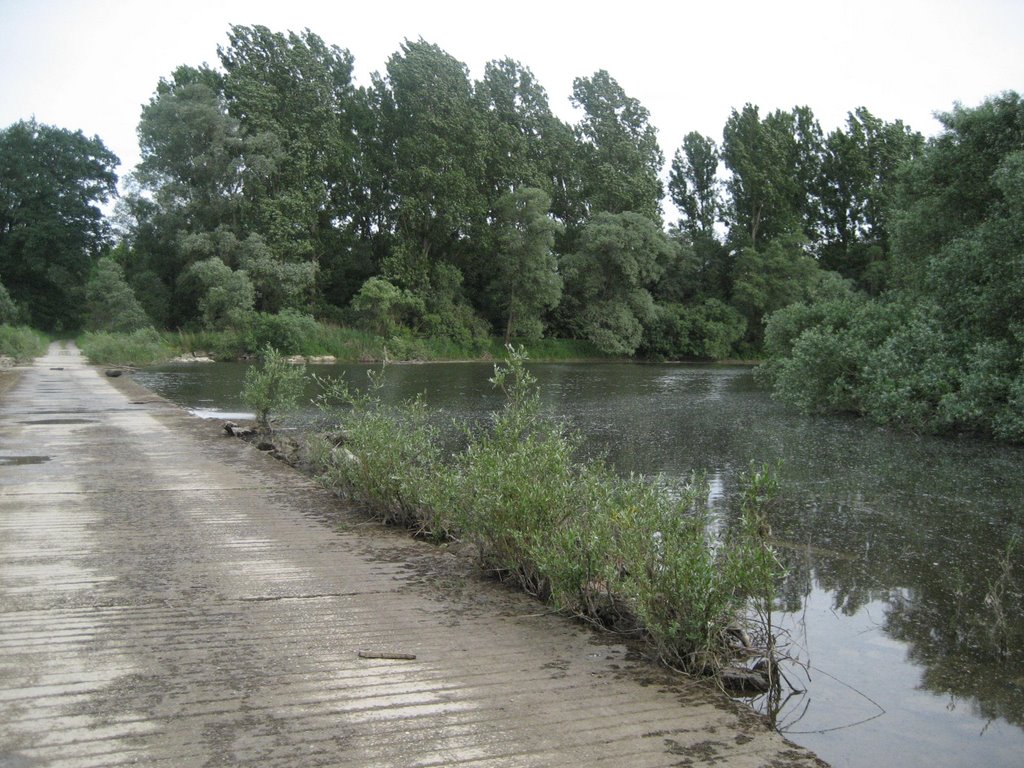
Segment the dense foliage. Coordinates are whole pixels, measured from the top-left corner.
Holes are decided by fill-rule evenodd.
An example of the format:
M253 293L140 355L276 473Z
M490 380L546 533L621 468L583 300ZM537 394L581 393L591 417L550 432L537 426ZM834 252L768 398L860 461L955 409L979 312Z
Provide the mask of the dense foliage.
M941 116L944 132L928 144L917 160L905 166L888 213L892 246L890 286L876 298L847 286L834 284L810 301L791 305L771 316L766 332L767 362L762 373L781 397L809 411L844 410L866 414L879 421L931 432L968 431L1024 442L1024 103L1016 93L1008 93L974 108L959 107Z
M50 340L43 334L29 327L0 324L0 364L10 361L19 362L26 362L45 353Z
M7 323L16 311L18 319L42 330L57 331L80 327L84 306L84 286L93 265L107 242L108 226L99 207L115 193L117 158L96 138L28 120L15 123L0 132L0 321Z
M466 65L426 40L405 41L365 86L354 84L352 55L310 33L276 33L264 27L233 26L216 66L180 66L158 84L137 126L142 156L116 212L121 242L111 250L99 205L113 192L115 159L96 139L27 121L0 132L0 322L130 333L149 326L218 336L220 355L255 354L267 343L293 354L320 351L338 326L375 336L374 347L400 357L431 343L460 355L488 355L497 338L535 343L545 336L581 341L602 354L668 359L768 358L762 373L782 397L808 410L850 410L918 429L978 431L1013 440L1024 440L1021 326L1022 153L1020 99L1014 92L944 116L945 132L928 143L900 121L886 122L859 106L840 127L826 133L807 105L766 113L751 103L730 111L719 140L693 132L684 136L667 169L648 111L605 70L576 78L569 99L579 112L575 125L557 118L530 68L512 59L493 60L474 81ZM668 200L679 219L663 220Z
M847 126L826 136L807 106L762 116L753 104L732 112L720 143L695 133L686 136L672 161L667 191L682 218L666 232L663 219L665 159L647 110L605 70L575 79L570 99L581 115L574 126L554 117L546 93L526 66L510 59L491 61L476 82L466 66L427 40L406 41L367 86L354 85L352 55L310 33L275 33L263 27L232 27L217 68L181 66L159 84L138 125L143 158L121 210L126 246L121 263L153 322L182 327L226 328L251 323L251 311L272 315L290 308L393 338L444 337L463 347L483 349L488 336L535 339L544 334L585 339L610 354L707 359L759 352L764 316L791 302L808 298L824 265L876 290L886 278L889 241L886 212L895 165L917 153L922 140L899 123L884 123L862 108L851 113Z

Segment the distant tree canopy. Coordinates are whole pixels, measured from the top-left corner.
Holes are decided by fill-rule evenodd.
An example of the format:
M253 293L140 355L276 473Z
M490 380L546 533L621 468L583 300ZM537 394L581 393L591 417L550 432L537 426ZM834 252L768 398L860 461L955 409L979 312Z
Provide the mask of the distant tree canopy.
M406 40L365 86L353 83L353 55L308 31L280 33L258 26L233 26L216 66L180 66L158 84L137 126L142 157L117 208L122 237L111 262L96 263L108 246L107 226L97 206L114 193L114 159L99 140L29 121L0 133L0 317L25 319L43 328L135 326L147 320L171 327L302 332L317 318L356 325L386 336L430 335L472 348L490 335L530 339L544 333L586 339L610 354L709 359L768 356L763 374L783 397L808 409L847 409L928 429L971 429L1024 440L1021 266L1024 152L1020 98L1013 93L944 115L945 132L930 143L899 121L887 122L858 106L842 125L826 133L807 105L765 113L752 103L730 111L719 138L688 132L667 166L647 109L604 69L575 79L569 99L580 115L575 125L557 118L530 68L509 58L490 61L474 81L467 66L425 39ZM670 200L679 218L663 221Z
M891 273L889 216L897 168L921 149L921 138L898 123L884 123L862 108L851 112L847 126L826 136L807 106L763 115L750 103L727 118L721 141L690 132L672 159L666 192L682 217L663 233L665 159L647 110L604 69L575 79L570 99L581 115L575 126L554 117L546 93L527 66L508 58L489 62L476 82L467 66L425 39L407 40L365 87L352 83L353 56L311 33L277 33L260 26L231 28L217 68L181 66L159 83L139 122L142 159L120 211L127 225L125 273L150 316L174 325L209 324L192 281L181 279L197 263L215 257L252 283L255 312L274 313L291 308L394 333L439 334L466 341L485 333L529 337L543 332L589 338L610 351L703 349L702 357L758 353L766 314L809 294L824 269L837 271L865 289L880 292ZM647 344L643 337L683 311L704 323L719 317L714 344Z
M115 195L117 157L107 150L99 138L31 121L20 121L0 131L0 278L10 301L18 306L21 319L40 329L57 331L81 327L85 307L84 286L96 259L108 243L108 227L99 206Z

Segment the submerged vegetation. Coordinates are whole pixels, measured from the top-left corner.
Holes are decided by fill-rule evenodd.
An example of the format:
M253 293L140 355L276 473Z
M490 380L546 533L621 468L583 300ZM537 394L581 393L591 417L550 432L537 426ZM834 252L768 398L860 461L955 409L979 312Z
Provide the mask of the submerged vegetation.
M444 449L441 435L421 399L388 405L380 398L381 374L374 375L367 391L355 392L344 381L325 381L320 403L330 426L306 438L309 460L323 482L356 502L384 522L409 527L424 537L470 543L482 568L573 615L604 626L646 638L662 661L690 671L716 671L737 655L735 639L743 622L770 611L772 588L779 566L754 521L726 540L715 539L707 517L707 487L699 477L682 487L667 487L653 479L619 477L602 461L582 458L579 439L541 409L537 388L521 350L510 352L506 363L495 367L493 383L505 393L505 405L484 424L464 426L462 447L454 453ZM752 521L768 507L763 477L759 478L749 504Z

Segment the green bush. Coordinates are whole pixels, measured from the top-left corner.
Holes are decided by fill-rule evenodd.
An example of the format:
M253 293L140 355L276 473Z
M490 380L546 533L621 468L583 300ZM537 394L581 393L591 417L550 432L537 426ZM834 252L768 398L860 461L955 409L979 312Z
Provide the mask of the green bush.
M100 259L94 268L93 273L85 287L87 310L86 314L87 326L90 330L129 333L136 330L152 326L152 322L127 281L122 266L113 258L108 256Z
M1021 366L1017 374L1010 382L1008 396L1005 407L997 411L994 418L994 430L997 437L1024 444L1024 361L1021 361Z
M319 352L318 342L321 335L320 326L313 317L293 309L285 309L276 314L257 313L253 316L248 335L249 350L259 350L270 346L287 355L313 355Z
M558 526L537 537L529 555L544 577L550 591L550 600L557 608L570 614L587 618L605 626L632 629L635 615L620 593L617 527L623 483L601 463L580 465L562 494L566 502L563 508L572 512Z
M857 411L859 407L859 393L857 387L864 362L859 345L851 343L851 335L830 326L816 326L807 329L796 339L789 357L777 362L774 372L777 391L785 400L805 413L816 413L828 411Z
M468 448L458 456L453 471L456 480L452 497L445 500L453 512L455 526L476 543L483 563L488 569L515 580L528 592L546 597L551 591L550 579L538 562L538 552L551 532L572 521L580 512L576 489L579 473L575 458L579 441L566 434L559 424L542 416L534 378L525 369L523 352L511 351L506 366L496 367L492 382L506 394L506 408L494 414L490 429L470 435Z
M654 320L644 329L643 353L656 358L678 359L719 360L727 358L734 354L734 347L745 335L747 322L735 309L716 299L706 299L702 303L691 306L673 303L657 305Z
M0 357L8 357L20 363L27 362L45 353L50 340L42 333L25 326L0 325Z
M245 327L253 310L255 299L255 291L252 282L243 270L231 270L220 257L211 256L206 259L192 263L179 277L177 283L177 301L184 307L196 306L196 312L189 313L200 317L206 329L219 329Z
M625 568L618 587L632 603L641 624L646 630L660 658L672 665L701 671L709 667L720 653L725 630L738 619L750 595L741 589L742 580L737 578L737 569L722 566L734 562L727 547L717 551L707 538L706 489L701 485L693 485L683 491L677 500L653 486L635 486L630 488L617 525L620 556Z
M943 396L939 403L940 423L954 425L958 428L984 434L991 434L996 438L1013 442L1024 442L1024 357L1021 353L1021 342L1002 339L977 342L964 356L956 372L956 388Z
M359 503L384 523L407 526L432 537L444 537L448 522L437 514L431 500L434 493L434 484L441 472L440 450L424 404L420 399L389 406L381 400L382 373L371 376L371 386L363 393L352 391L344 380L319 380L323 390L317 404L343 428L329 436L320 435L312 446L325 482Z
M457 303L440 307L438 311L425 314L423 320L423 330L427 337L449 340L458 348L470 351L473 356L488 348L490 341L489 328L486 322L477 315L468 304Z
M261 431L270 432L272 415L283 415L295 408L305 389L305 365L295 365L284 360L279 352L272 347L268 346L263 350L259 364L250 367L246 372L242 393L243 402L254 410L257 423Z
M870 299L863 295L848 292L808 304L793 304L773 314L766 325L764 347L766 359L756 372L758 379L772 386L775 396L806 413L837 411L863 412L869 367L878 349L905 320L906 310L903 306Z
M665 662L695 670L711 669L728 655L727 631L751 603L768 595L777 564L764 543L748 532L758 526L745 524L729 541L712 541L706 516L707 488L700 482L675 490L638 478L618 479L604 463L579 459L579 439L542 413L535 381L525 368L525 354L511 350L505 365L496 367L493 381L506 395L505 408L493 414L489 427L466 431L466 448L444 463L438 437L421 400L386 406L379 397L379 376L366 394L353 394L343 382L328 382L323 402L339 426L308 441L310 457L328 483L362 504L384 521L406 525L436 537L454 537L474 543L483 567L568 612L608 626L642 631Z
M297 308L307 304L316 281L317 263L293 253L294 260L285 260L278 257L259 235L253 233L239 243L238 267L249 277L254 289L257 309L265 312L276 313L288 308Z
M352 300L351 305L363 327L381 336L388 337L415 326L426 309L423 301L407 290L401 289L383 278L373 277L366 281Z
M765 329L766 361L757 369L757 378L771 386L775 396L807 413L845 411L863 414L880 423L899 425L909 429L937 433L961 430L1019 442L1024 441L1024 419L1019 392L1024 391L1024 362L1019 353L1020 341L1003 339L978 341L972 345L963 335L953 334L940 323L936 307L850 293L809 304L794 304L772 315Z
M864 367L862 395L863 411L875 421L930 432L941 432L952 426L950 420L940 407L941 402L956 390L958 365L955 351L949 339L927 311L919 309L911 314L904 324L895 330L870 356Z
M16 324L21 314L19 308L10 295L6 287L0 281L0 326Z
M94 364L143 366L167 361L174 356L174 352L157 331L152 328L145 328L128 333L87 332L78 338L77 343L85 356Z

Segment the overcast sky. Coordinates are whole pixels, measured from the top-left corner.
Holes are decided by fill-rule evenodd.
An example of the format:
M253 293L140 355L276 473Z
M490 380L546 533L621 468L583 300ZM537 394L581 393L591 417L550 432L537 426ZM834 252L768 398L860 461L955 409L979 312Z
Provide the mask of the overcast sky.
M1003 90L1024 90L1024 0L745 0L577 2L518 0L507 2L388 1L226 0L0 0L0 127L34 116L38 121L99 136L122 160L122 175L139 160L135 131L141 106L149 99L159 79L181 64L217 63L216 46L226 44L229 24L264 25L276 31L308 29L355 55L355 81L364 85L406 38L434 42L469 66L472 76L479 77L487 61L509 56L530 67L546 91L555 114L575 121L569 102L573 78L605 69L648 108L666 158L670 158L686 133L695 129L718 140L730 110L751 101L765 111L805 104L812 108L826 130L839 126L851 110L862 105L886 120L900 119L929 136L939 129L932 115L959 102L971 106Z

